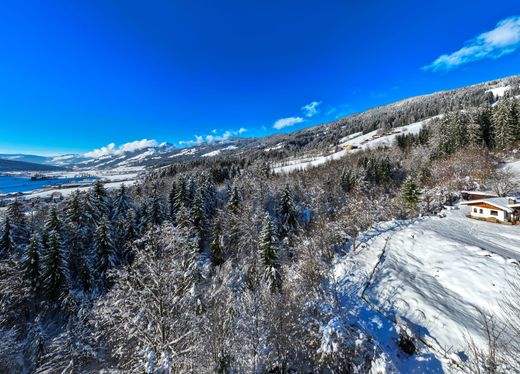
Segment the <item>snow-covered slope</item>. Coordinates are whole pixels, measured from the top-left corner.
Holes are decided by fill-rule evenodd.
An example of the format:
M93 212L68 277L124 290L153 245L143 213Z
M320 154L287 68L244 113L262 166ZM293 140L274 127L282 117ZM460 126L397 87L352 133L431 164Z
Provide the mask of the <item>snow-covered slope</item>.
M363 294L364 305L360 306L369 315L376 310L386 316L378 315L385 320L399 319L407 322L430 346L430 350L443 364L446 371L450 373L450 360L459 361L462 352L468 350L465 335L474 339L477 345L484 347L486 341L482 327L479 310L493 313L499 320L504 318L501 301L510 286L510 280L518 275L520 260L520 226L501 225L469 219L465 215L467 207L446 212L446 217L428 217L411 221L393 221L379 224L359 237L357 249L344 259L339 260L336 269L336 277L344 288L344 292L349 292L348 284L363 283L367 289L358 290L354 298L359 298ZM381 341L388 341L386 324L367 320L359 322ZM389 356L395 354L389 346Z
M380 147L392 145L398 135L403 134L418 134L423 125L431 120L431 118L408 125L396 128L388 132L382 133L378 130L363 134L359 132L343 138L340 140L340 144L334 148L340 147L342 150L321 155L304 157L284 161L273 165L272 168L275 173L289 173L298 170L303 170L312 167L318 166L330 161L339 159L346 156L347 154L356 152L360 150L370 148L374 149ZM353 148L346 150L347 145Z

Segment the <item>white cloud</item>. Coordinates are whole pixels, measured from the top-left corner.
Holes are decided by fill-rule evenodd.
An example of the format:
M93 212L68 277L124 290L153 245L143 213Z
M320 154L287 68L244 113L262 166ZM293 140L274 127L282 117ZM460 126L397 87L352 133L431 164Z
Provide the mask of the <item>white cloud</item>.
M423 70L439 71L444 70L450 70L460 66L471 62L488 58L497 59L505 55L515 52L520 46L520 16L514 16L503 20L498 23L494 29L483 33L471 40L465 43L464 47L450 54L444 54L439 57L431 64L423 67Z
M84 157L97 158L109 155L117 155L122 154L126 152L131 152L142 149L157 146L158 142L155 140L142 139L144 140L135 141L123 144L117 147L115 143L111 143L106 146L91 151L84 154Z
M304 115L309 118L314 116L318 114L319 113L318 106L322 103L320 102L314 101L310 103L301 107L301 109Z
M273 128L278 129L278 130L287 127L293 126L304 121L304 119L300 117L290 117L286 118L283 118L278 120L274 123Z
M224 131L221 135L217 135L217 130L215 129L211 131L212 134L207 135L203 136L195 135L195 140L183 140L179 141L179 145L184 146L191 146L198 145L204 143L212 144L210 143L220 142L228 140L232 137L242 134L248 130L245 128L241 128L237 130L228 130Z

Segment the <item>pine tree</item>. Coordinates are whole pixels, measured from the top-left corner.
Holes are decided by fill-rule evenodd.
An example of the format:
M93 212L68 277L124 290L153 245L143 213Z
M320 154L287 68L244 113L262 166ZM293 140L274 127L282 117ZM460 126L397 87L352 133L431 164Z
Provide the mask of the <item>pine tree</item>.
M45 290L50 299L55 301L61 298L66 292L68 288L67 284L68 278L68 268L67 257L63 248L61 239L59 233L53 229L47 236L47 244L42 261L42 279Z
M211 251L211 260L214 266L218 266L225 262L224 253L224 247L222 231L221 226L219 221L217 220L213 226L212 239L210 247Z
M96 229L94 243L94 266L97 273L100 277L103 283L107 272L115 263L114 252L109 225L106 217L102 217Z
M402 187L401 191L401 195L404 202L407 208L413 211L417 210L418 205L420 196L420 192L413 178L409 176L405 181Z
M40 277L40 245L38 236L34 233L31 237L29 245L27 246L25 260L24 264L25 270L25 275L34 291L39 285Z
M84 206L81 198L81 194L79 190L75 190L71 195L69 199L67 199L65 209L65 220L67 224L71 226L73 230L79 230L84 223Z
M6 217L4 223L3 231L2 235L0 239L0 258L5 258L9 256L14 253L15 249L16 248L12 238L11 227L9 217Z
M269 287L276 287L279 278L278 273L277 254L275 246L275 239L273 227L269 213L266 213L264 217L260 234L260 241L259 246L262 262L264 269L264 279Z

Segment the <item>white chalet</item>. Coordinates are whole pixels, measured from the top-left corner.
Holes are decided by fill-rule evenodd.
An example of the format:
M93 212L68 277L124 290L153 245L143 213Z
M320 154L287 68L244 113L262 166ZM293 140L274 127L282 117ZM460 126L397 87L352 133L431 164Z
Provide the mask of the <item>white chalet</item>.
M482 198L482 195L478 192L474 192L472 196L478 196L479 198L468 200L470 201L461 202L460 205L466 205L470 207L470 216L473 218L485 220L487 221L500 223L509 222L515 225L520 219L520 200L517 196L511 197L492 197Z

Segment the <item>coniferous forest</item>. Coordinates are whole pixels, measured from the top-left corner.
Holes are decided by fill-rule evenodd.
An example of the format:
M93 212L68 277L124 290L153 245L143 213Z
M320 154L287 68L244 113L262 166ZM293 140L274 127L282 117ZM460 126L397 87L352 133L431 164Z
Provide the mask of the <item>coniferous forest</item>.
M333 123L330 138L318 138L300 145L297 137L278 153L252 151L237 155L183 160L150 170L142 181L132 186L109 190L99 181L88 192L76 192L57 202L11 199L0 222L0 373L85 373L92 372L119 373L312 373L369 373L382 353L379 343L364 331L355 309L344 294L339 294L334 262L359 248L358 236L377 222L435 214L458 199L461 190L492 188L501 196L517 191L507 170L499 168L499 160L520 150L520 101L512 94L497 101L482 93L452 94L450 108L438 96L400 108L376 109L376 114L351 116L349 124ZM317 167L285 174L272 172L271 164L278 158L338 143L339 138L355 131L383 131L431 117L419 133L398 135L393 145L355 152ZM406 335L398 344L407 352ZM354 293L363 285L351 284ZM508 356L518 358L519 350Z

